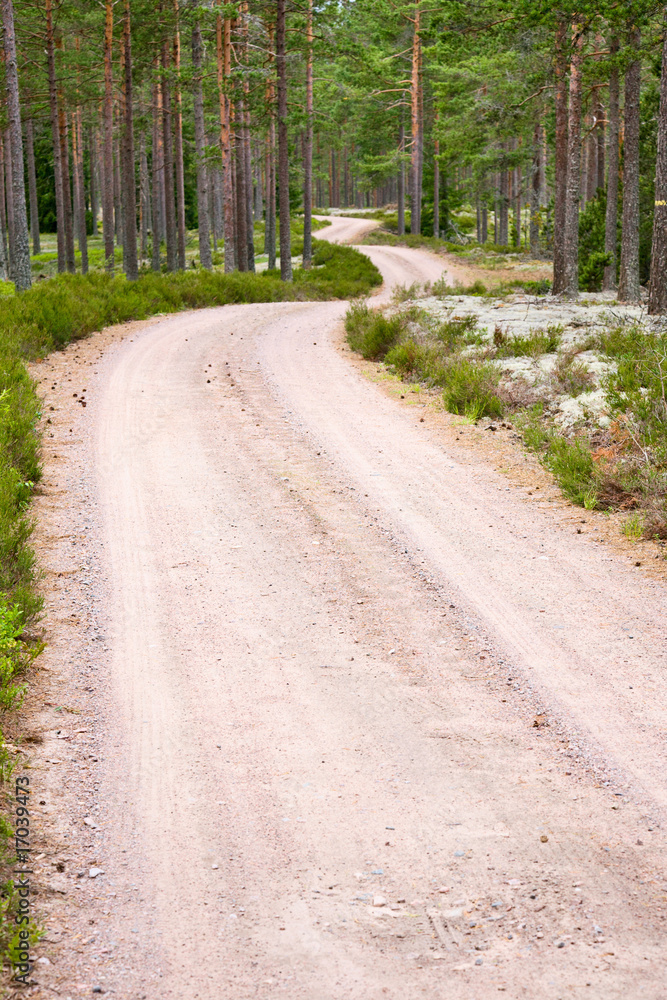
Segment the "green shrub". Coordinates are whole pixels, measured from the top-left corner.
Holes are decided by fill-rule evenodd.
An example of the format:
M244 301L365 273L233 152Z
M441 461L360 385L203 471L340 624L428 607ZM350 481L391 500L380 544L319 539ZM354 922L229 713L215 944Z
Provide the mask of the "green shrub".
M412 375L416 370L418 362L420 350L419 346L412 338L407 341L393 347L389 350L385 358L385 363L394 367L398 373L402 376Z
M501 416L503 412L503 404L498 395L498 390L501 374L498 368L493 363L468 359L456 356L442 370L444 404L449 412L470 416L474 410L473 420L483 416Z
M520 336L508 337L502 334L496 346L496 357L500 358L520 356L528 356L536 358L545 353L552 353L556 351L562 339L562 326L552 325L543 330L534 330L527 336Z
M596 480L594 463L588 441L580 438L569 440L558 434L554 434L550 438L543 460L544 464L554 475L562 492L573 502L588 509L593 509L599 506L598 497L598 484Z

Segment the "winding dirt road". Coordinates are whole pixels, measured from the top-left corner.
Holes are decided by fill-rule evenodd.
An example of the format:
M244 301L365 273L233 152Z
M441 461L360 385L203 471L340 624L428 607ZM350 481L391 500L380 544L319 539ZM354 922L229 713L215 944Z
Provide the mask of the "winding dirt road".
M97 358L79 452L95 461L86 534L108 603L94 612L109 651L97 654L99 781L86 807L98 825L96 891L81 912L107 907L94 954L58 987L63 996L87 996L96 981L117 998L351 1000L517 997L663 998L667 976L664 925L667 890L662 822L667 806L664 588L635 572L569 521L525 503L525 491L441 441L421 410L388 397L352 364L339 338L345 303L234 306L178 315L145 326ZM428 253L389 247L364 248L383 273L385 298L394 285L437 279L444 265ZM352 241L369 224L345 218L321 234Z

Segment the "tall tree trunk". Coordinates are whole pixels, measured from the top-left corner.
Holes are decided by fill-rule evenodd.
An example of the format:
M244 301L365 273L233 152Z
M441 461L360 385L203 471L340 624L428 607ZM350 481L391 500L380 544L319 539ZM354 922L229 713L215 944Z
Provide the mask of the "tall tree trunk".
M578 265L580 186L582 86L581 71L583 40L583 28L576 24L573 28L573 47L570 68L569 106L568 113L568 151L564 243L563 247L564 261L564 293L571 298L578 296Z
M509 171L504 163L500 173L499 205L498 234L498 238L500 245L505 246L509 245L509 226L508 222L509 200Z
M72 137L74 196L74 212L76 233L81 259L81 270L82 274L88 273L88 264L85 197L83 152L82 139L81 109L79 105L72 116Z
M610 44L611 55L614 60L609 78L609 111L607 135L608 139L607 158L607 193L605 227L605 250L611 257L610 263L604 268L603 289L608 291L616 289L617 263L617 234L619 178L619 71L615 61L619 48L618 37L613 37Z
M113 50L113 0L106 0L105 11L104 64L104 82L105 86L103 111L104 159L104 185L102 191L103 233L105 267L107 272L114 273L114 192L113 179L114 175L113 148L113 70L112 66Z
M234 141L235 157L236 203L236 257L238 269L243 272L248 271L248 250L246 180L243 135L244 102L242 98L236 105L236 124Z
M140 163L140 255L143 266L148 256L148 233L153 230L148 169L145 133L141 132L140 141L140 153L139 157Z
M68 133L68 125L64 94L60 91L58 97L58 111L61 159L61 171L63 194L63 213L65 229L65 244L67 271L74 274L76 270L75 261L72 201Z
M9 152L5 150L5 145L0 132L0 221L2 252L2 267L4 268L3 281L8 279L10 271L10 266L8 244L7 205L5 182L5 160Z
M170 58L168 41L165 37L162 48L162 113L164 173L165 210L165 234L167 254L167 272L175 272L178 267L178 253L175 210L173 133L171 90L169 79Z
M279 193L281 278L284 282L292 280L290 214L289 183L289 157L287 115L286 17L285 0L276 0L276 49L278 140L278 171Z
M535 256L539 251L539 219L540 205L539 200L541 184L541 125L538 120L535 125L533 137L533 146L532 169L530 188L530 251Z
M55 37L53 19L52 0L44 0L45 6L47 63L49 94L49 102L54 164L54 177L56 206L57 246L58 260L57 267L59 273L63 273L67 268L65 241L65 228L63 208L61 157L58 112L58 98L55 53Z
M623 182L622 234L618 300L636 302L640 300L639 262L639 149L641 60L637 57L640 41L640 30L632 25L629 31L629 45L635 56L626 69L625 79L624 133Z
M185 215L184 171L183 154L182 111L180 32L178 21L179 7L178 0L174 0L174 9L176 22L173 49L175 76L174 147L174 174L176 197L177 240L178 266L182 271L186 268L186 238Z
M421 145L420 86L420 57L421 53L420 20L421 13L419 0L415 5L412 53L411 90L411 115L412 137L411 162L411 233L416 234L420 233L421 227L421 198L420 175Z
M13 184L12 149L11 135L8 128L3 137L5 156L4 160L5 176L6 214L7 223L8 245L9 250L8 255L9 274L10 280L15 281L15 270L14 266L15 252L15 241L14 208L12 196Z
M313 9L312 0L308 0L307 24L306 39L307 44L306 69L306 124L304 154L304 232L303 267L307 269L311 267L312 257L312 169L313 147Z
M221 155L223 176L224 248L224 269L226 274L236 269L235 249L235 217L231 131L231 110L230 99L227 91L231 70L231 22L229 18L222 19L222 14L217 15L217 71L220 113L221 145Z
M206 144L202 81L203 47L200 22L198 17L194 23L192 37L192 58L194 74L193 85L195 142L197 167L198 240L200 265L207 270L212 270L212 261L210 237L208 174L206 163Z
M594 105L592 129L587 139L586 188L586 200L590 201L594 199L597 191L598 167L597 117L595 112L598 105Z
M30 222L33 247L33 254L41 253L36 176L34 149L34 139L33 122L31 118L26 121L25 130L28 181L29 189Z
M132 62L131 41L130 0L125 0L123 26L124 74L122 92L123 121L122 126L122 176L123 226L125 269L127 280L134 281L138 279L136 216L137 212L136 195L136 179L134 149Z
M440 194L439 159L439 142L436 138L435 142L434 159L434 198L433 221L433 233L434 237L438 238L440 233L439 206Z
M561 294L565 289L565 249L564 251L568 154L568 102L567 51L568 41L567 22L562 17L558 23L555 39L555 178L552 294Z
M161 269L160 246L162 229L161 225L162 209L161 190L163 169L162 162L161 131L161 87L158 75L158 62L156 57L153 68L154 77L152 102L153 106L152 142L152 269L158 273Z
M89 187L92 222L92 236L98 235L98 200L99 184L98 161L98 133L89 128L88 133L89 159L90 167L90 183Z
M403 159L405 142L404 126L401 122L399 129L399 168L397 178L398 225L397 226L399 236L404 235L405 231L405 164Z
M521 244L521 197L522 175L521 168L517 166L514 172L515 190L514 205L515 227L515 244L520 250Z
M654 215L648 309L649 314L654 315L667 313L667 6L663 12L663 43L660 88L660 99L658 115L656 171L655 182Z

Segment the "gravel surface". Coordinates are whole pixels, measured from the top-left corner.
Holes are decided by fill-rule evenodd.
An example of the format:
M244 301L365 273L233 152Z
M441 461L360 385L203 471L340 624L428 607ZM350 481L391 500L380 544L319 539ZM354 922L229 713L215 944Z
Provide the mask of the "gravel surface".
M443 428L421 404L393 397L372 381L340 342L345 303L228 306L102 332L33 367L46 399L45 480L36 507L38 552L45 574L47 648L25 712L35 795L36 901L47 933L37 947L32 996L221 1000L281 996L306 1000L521 997L656 998L664 996L666 875L662 821L666 804L665 586L583 531L579 510L559 519ZM367 247L386 278L380 301L394 285L437 279L446 265L423 251ZM353 240L369 223L335 219L322 238Z

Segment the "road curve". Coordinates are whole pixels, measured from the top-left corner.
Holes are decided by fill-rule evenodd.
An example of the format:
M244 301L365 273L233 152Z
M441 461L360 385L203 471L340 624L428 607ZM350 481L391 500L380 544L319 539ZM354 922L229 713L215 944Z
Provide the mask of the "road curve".
M664 591L539 512L528 512L502 478L465 462L432 437L415 411L390 400L353 368L335 344L345 303L233 306L166 318L107 355L94 405L95 455L108 584L112 690L104 795L108 796L108 870L121 879L121 835L142 844L141 893L153 918L144 959L161 973L149 996L214 1000L285 996L295 1000L382 1000L386 997L543 997L586 996L658 995L666 972L660 921L663 835L653 819L666 805L665 756ZM365 248L391 285L436 280L444 270L437 257L403 248ZM508 676L545 707L555 731L539 730L501 692ZM353 219L318 234L355 239ZM562 765L568 742L583 763ZM596 767L609 787L590 777L586 762ZM110 986L125 996L121 973Z

